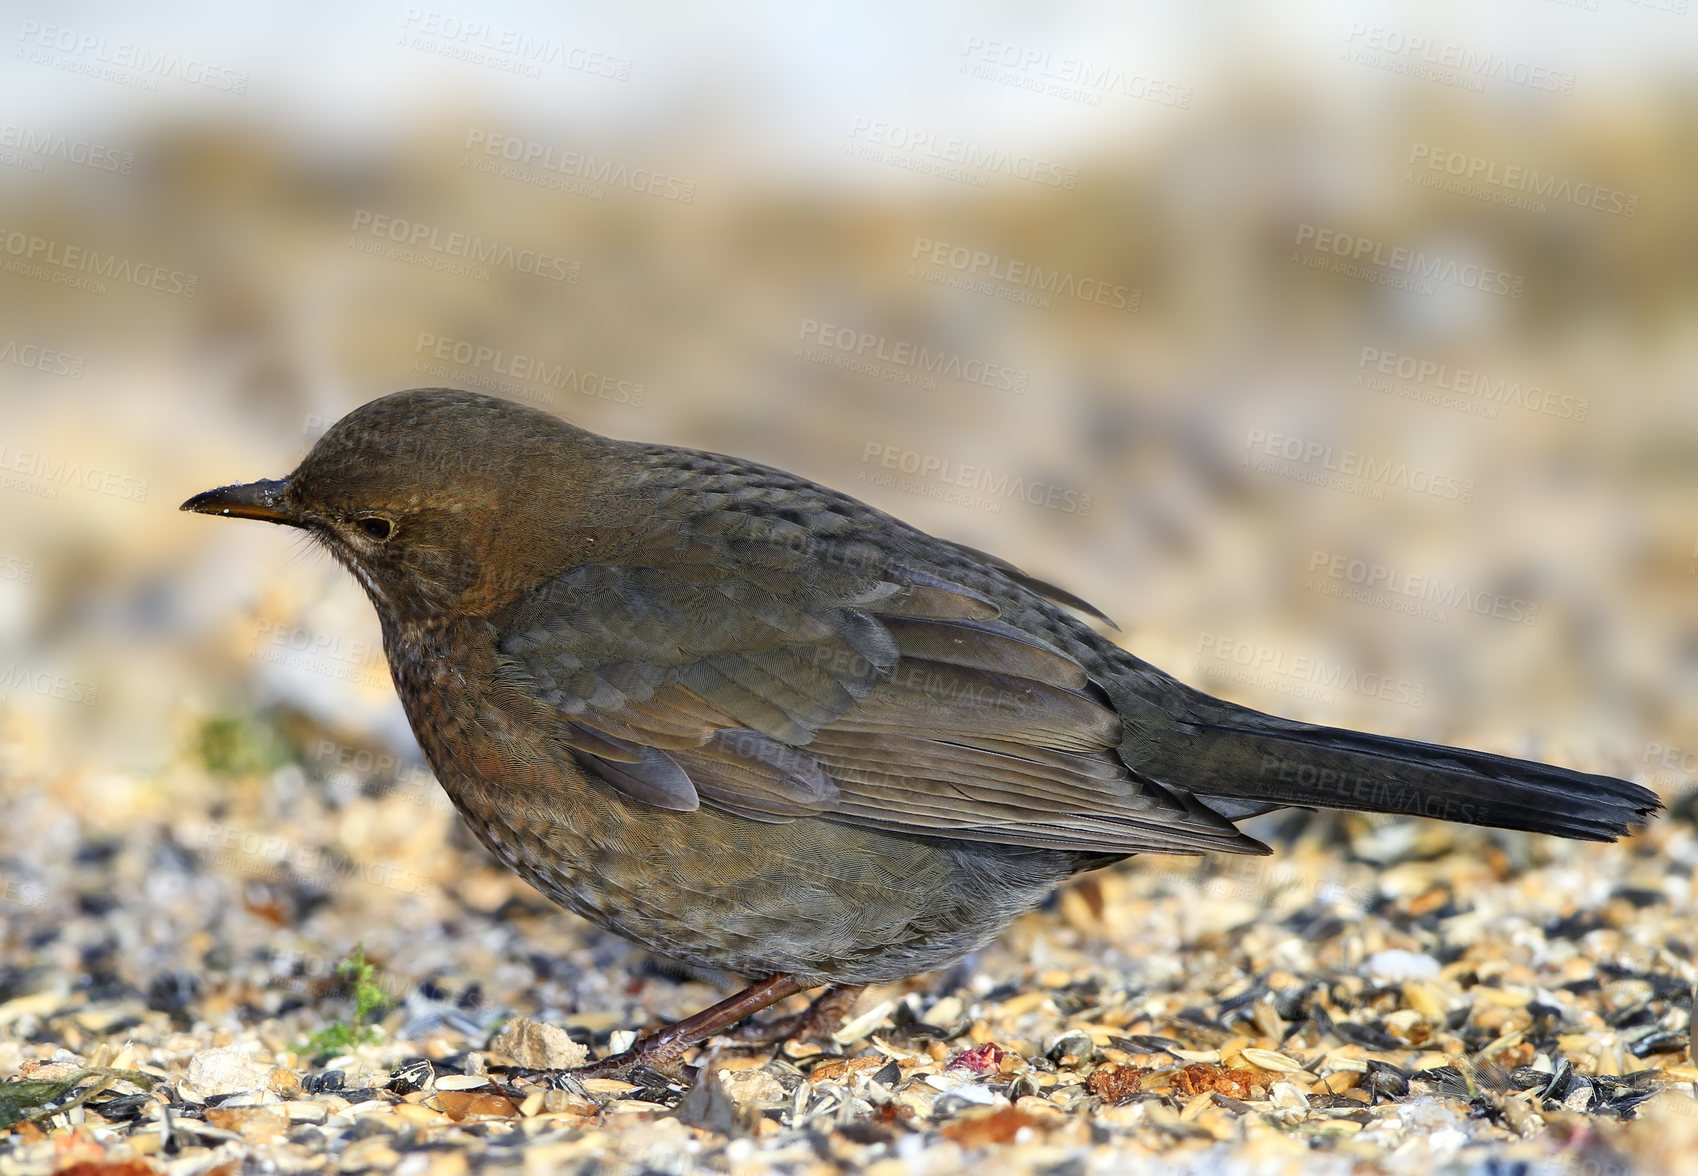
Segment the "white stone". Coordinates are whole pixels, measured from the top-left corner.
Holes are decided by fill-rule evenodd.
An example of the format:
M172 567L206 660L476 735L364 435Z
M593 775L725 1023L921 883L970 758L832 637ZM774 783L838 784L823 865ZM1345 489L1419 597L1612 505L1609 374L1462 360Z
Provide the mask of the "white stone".
M523 1017L517 1017L507 1023L490 1044L489 1049L510 1059L518 1066L529 1069L569 1069L585 1064L588 1059L587 1050L559 1027Z
M719 1070L718 1078L730 1099L738 1106L764 1109L782 1106L788 1099L782 1086L773 1075L763 1070L750 1069L738 1071Z
M1377 952L1367 958L1363 965L1364 972L1377 978L1396 980L1419 979L1429 979L1439 976L1441 965L1433 956L1400 949L1390 949Z
M233 1047L225 1047L200 1051L189 1060L185 1083L203 1098L261 1089L266 1086L271 1070L258 1064L248 1055Z

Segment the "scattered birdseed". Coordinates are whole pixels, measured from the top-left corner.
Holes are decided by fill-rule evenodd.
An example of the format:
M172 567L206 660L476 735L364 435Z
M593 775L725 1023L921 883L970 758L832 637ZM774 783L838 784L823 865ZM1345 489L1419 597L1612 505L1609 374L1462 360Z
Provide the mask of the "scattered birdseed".
M1594 1171L1674 1171L1698 1154L1698 1104L1690 1035L1698 843L1689 807L1623 844L1595 846L1358 816L1271 816L1252 831L1275 844L1279 871L1266 886L1209 860L1147 858L1092 875L951 971L873 988L834 1037L761 1048L720 1038L688 1056L706 1081L641 1070L623 1081L550 1072L715 1001L732 982L681 971L556 910L457 832L452 815L391 778L336 785L292 764L233 778L182 767L159 779L56 779L54 807L24 802L47 782L8 779L0 855L35 863L40 901L5 911L12 950L0 971L0 1167L6 1172L196 1173L235 1170L457 1176L484 1171L949 1172L993 1154L996 1172L1110 1171L1164 1165L1193 1170L1546 1171L1563 1155ZM346 965L357 951L372 971L361 983Z

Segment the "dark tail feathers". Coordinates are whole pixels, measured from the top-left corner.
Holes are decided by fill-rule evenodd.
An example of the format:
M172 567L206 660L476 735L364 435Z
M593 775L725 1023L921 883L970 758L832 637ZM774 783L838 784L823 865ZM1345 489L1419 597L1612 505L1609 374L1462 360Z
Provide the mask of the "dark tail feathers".
M1468 824L1530 831L1575 839L1605 841L1616 839L1662 807L1654 792L1630 782L1487 753L1297 722L1212 700L1195 728L1167 742L1157 762L1139 768L1157 779L1187 789L1207 804L1219 797L1223 815L1234 817L1289 806L1420 815Z

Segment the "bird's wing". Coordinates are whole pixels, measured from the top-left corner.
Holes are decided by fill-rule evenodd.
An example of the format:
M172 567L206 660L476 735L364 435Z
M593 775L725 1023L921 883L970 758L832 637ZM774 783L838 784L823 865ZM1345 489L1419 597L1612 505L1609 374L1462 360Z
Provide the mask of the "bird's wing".
M940 542L972 560L983 564L1038 595L1118 628L1112 619L1091 603L1066 590L1032 575L1002 558L958 542L940 540Z
M545 705L560 738L590 772L631 800L680 811L707 805L764 822L813 816L911 833L1095 852L1256 851L1260 846L1190 797L1134 776L1115 751L1123 736L1121 719L1075 659L1001 620L994 600L946 577L896 561L875 544L845 534L830 538L775 520L741 515L729 526L678 530L667 543L644 545L641 561L579 565L497 613L499 685Z

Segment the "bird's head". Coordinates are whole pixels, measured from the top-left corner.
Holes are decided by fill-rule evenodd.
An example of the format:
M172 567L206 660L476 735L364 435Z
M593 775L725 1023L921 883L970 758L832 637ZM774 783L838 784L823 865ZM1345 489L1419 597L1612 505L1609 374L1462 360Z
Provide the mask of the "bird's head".
M420 389L396 393L367 403L336 422L287 477L222 487L198 494L182 504L182 510L267 521L300 528L320 542L359 579L385 621L422 620L499 602L541 565L570 563L571 521L597 467L598 449L615 444L539 411L491 397L449 389Z

